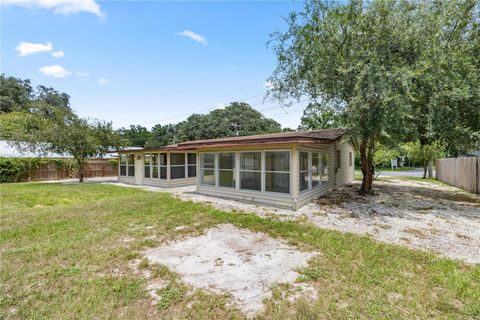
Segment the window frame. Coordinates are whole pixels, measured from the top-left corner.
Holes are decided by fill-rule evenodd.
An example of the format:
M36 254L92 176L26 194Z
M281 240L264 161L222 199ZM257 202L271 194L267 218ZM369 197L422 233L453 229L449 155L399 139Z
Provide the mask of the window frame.
M261 158L262 163L261 167L265 169L261 171L263 171L262 174L262 180L261 184L264 188L263 192L279 194L291 194L291 179L292 175L291 173L292 163L291 154L290 150L266 150L262 152L262 160ZM265 188L267 188L266 183L266 179L267 173L273 173L288 174L288 192L284 192L268 190ZM287 153L288 155L288 171L280 170L279 171L267 170L266 166L267 164L267 153Z
M143 178L145 178L150 179L152 175L152 154L150 153L147 153L143 154L143 169L144 167ZM147 167L148 169L149 175L147 176L146 177ZM148 157L148 164L146 164L146 161Z
M199 185L209 187L213 187L223 189L223 188L231 190L235 189L241 192L256 192L283 196L292 195L293 193L293 185L292 181L293 177L293 157L292 159L293 150L284 148L280 149L274 149L260 150L256 149L238 150L206 151L198 152L197 158L199 162L198 167L199 168L198 181ZM266 190L266 152L288 152L289 156L289 167L290 171L271 171L275 173L289 173L289 193L283 192L270 191ZM234 169L223 169L224 171L232 170L235 184L231 187L225 186L221 186L219 180L220 167L219 153L234 153ZM261 190L251 189L246 189L241 187L241 171L248 172L256 172L260 173ZM241 170L241 153L261 153L260 164L260 169L256 170ZM203 158L205 154L214 154L214 166L215 184L207 184L203 183L204 170L212 170L212 168L205 168Z
M331 156L330 155L331 151L317 150L308 149L310 150L303 149L299 149L298 152L299 165L298 184L299 182L298 189L300 194L309 191L316 189L327 183L331 183L330 170L330 160ZM318 154L318 175L319 177L318 184L314 186L313 183L313 154ZM308 170L300 170L301 158L299 153L308 153ZM308 188L301 190L301 185L300 180L302 172L308 172ZM322 173L323 169L323 156L327 156L327 166L328 170L326 176L327 179L324 182Z
M170 175L170 180L186 179L187 177L187 171L186 173L187 167L187 153L185 152L171 152L168 154L170 159L169 163L170 163L169 167ZM172 165L171 156L174 154L182 154L184 158L183 164ZM183 167L183 177L175 178L172 177L172 169L175 168L180 168L178 167Z
M199 184L205 186L210 186L217 187L217 157L218 152L202 152L200 153L199 154L199 165L200 171L199 180ZM204 183L204 174L205 170L212 171L213 171L213 179L214 183L210 184ZM205 165L204 156L207 154L212 154L213 156L213 168L207 167L205 167Z
M195 178L197 175L196 169L197 167L198 156L196 152L186 152L186 178ZM194 163L190 163L190 155L194 155L195 157L195 161ZM195 175L190 175L190 168L195 168Z
M166 152L161 152L158 154L159 156L158 164L159 168L159 175L158 179L161 180L167 180L168 178L168 162L169 162L168 158L168 153ZM166 169L165 170L165 176L166 177L162 178L162 168ZM165 155L165 164L162 164L162 155Z
M310 178L311 172L310 173L311 163L311 152L302 150L298 150L298 161L299 165L298 169L299 173L298 174L299 192L302 192L307 191L311 189L311 176ZM300 170L301 168L302 163L300 154L302 153L306 153L307 155L307 168L303 170ZM303 189L301 189L301 176L302 172L307 174L307 188Z
M129 177L135 177L135 154L133 153L129 153L131 154L127 154L127 169L126 176ZM132 157L133 159L133 161L131 165L129 159L131 157ZM130 174L130 172L131 172L134 174ZM132 171L129 169L132 168Z
M216 171L218 171L218 186L216 182L216 187L223 188L236 189L237 181L235 171L236 173L236 152L234 151L223 151L221 152L217 152L216 154L218 165ZM222 169L221 167L221 163L220 158L221 154L232 154L233 156L233 164L232 169ZM233 185L231 186L220 185L220 173L223 172L232 172L232 181Z
M265 192L264 185L264 166L265 168L264 161L264 150L258 151L260 150L255 150L253 151L240 151L239 154L239 189L242 190L250 191L255 192ZM247 172L260 173L260 188L259 190L255 189L252 189L242 188L242 172ZM244 153L259 153L260 155L260 169L258 170L242 169L242 154L246 154Z

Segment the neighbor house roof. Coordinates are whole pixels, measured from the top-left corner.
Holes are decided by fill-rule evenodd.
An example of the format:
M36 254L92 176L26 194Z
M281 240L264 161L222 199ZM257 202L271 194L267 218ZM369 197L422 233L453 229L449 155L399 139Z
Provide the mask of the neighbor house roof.
M231 146L254 145L282 144L295 143L323 143L327 144L335 142L339 139L346 133L346 129L321 129L323 130L301 131L285 132L268 134L264 134L245 136L240 136L212 139L206 139L183 142L158 148L144 149L141 151L159 151L182 150L194 150L201 147L224 147ZM124 153L129 151L122 150L123 154Z
M65 158L73 158L71 154L65 153L43 152L39 151L35 152L31 151L28 151L28 148L23 148L26 150L20 150L16 147L16 143L12 141L0 140L0 157L19 158L46 158L50 159ZM107 154L102 157L105 158L114 158L117 157L113 154ZM20 143L26 146L26 143Z

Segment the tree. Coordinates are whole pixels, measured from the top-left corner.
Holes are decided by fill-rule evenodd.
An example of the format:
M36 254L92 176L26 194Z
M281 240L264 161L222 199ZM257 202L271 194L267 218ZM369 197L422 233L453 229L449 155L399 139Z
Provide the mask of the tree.
M364 1L356 0L344 3L313 1L307 3L303 12L290 14L287 20L289 30L285 33L275 33L272 40L277 58L277 66L269 80L271 97L282 102L290 98L299 99L307 96L316 101L341 101L327 108L340 113L338 126L350 128L349 136L355 147L359 150L363 177L360 193L370 192L374 168L374 152L379 142L396 145L406 141L420 140L422 144L427 145L442 140L453 155L474 145L480 136L479 61L479 15L480 9L478 0L426 1Z
M163 125L157 124L152 128L151 133L151 138L146 142L145 147L158 147L165 146L170 144L174 144L176 141L176 132L177 130L175 125L171 124Z
M26 111L26 108L31 98L32 94L32 88L29 80L22 80L17 78L11 77L7 77L3 74L1 74L0 79L0 112L5 113L16 111Z
M282 102L290 98L299 99L307 95L313 100L332 101L340 101L340 104L331 103L334 110L342 113L341 126L349 128L349 137L355 147L359 149L363 177L360 193L370 193L374 171L374 152L378 140L382 137L394 138L402 131L411 108L405 100L405 71L410 54L407 36L411 32L410 28L412 4L402 1L376 1L372 2L354 1L347 3L326 3L319 1L307 2L303 12L290 14L286 21L289 28L287 32L273 34L273 49L277 56L277 66L269 80L272 85L270 89L270 97Z
M326 103L322 103L314 102L308 104L302 115L300 129L305 130L310 130L330 128L335 128L340 126L341 120L341 112L339 111L340 107L335 107Z
M146 146L146 142L152 139L152 133L146 128L142 126L138 125L130 125L130 129L123 128L119 129L118 132L129 146L142 147Z
M90 121L78 117L74 117L70 119L58 118L54 120L37 116L29 119L29 126L34 129L30 130L25 125L22 129L21 139L16 141L16 145L18 149L37 151L43 152L68 153L74 158L79 174L79 182L83 182L85 164L86 165L89 158L103 156L107 151L116 150L122 146L121 138L119 134L113 131L111 123L99 121Z
M404 151L408 158L422 165L424 172L423 178L427 177L428 162L440 158L442 158L445 154L445 147L438 142L434 142L429 144L423 144L418 141L406 143L403 147Z
M374 162L375 166L386 167L390 166L391 164L391 160L396 158L401 155L399 151L395 149L389 148L386 146L381 144L377 144L377 147L374 153Z
M438 141L442 141L450 155L455 156L470 150L480 141L480 58L479 2L475 0L453 1L421 2L418 9L421 13L414 22L415 30L411 44L417 54L412 54L412 69L408 96L413 108L414 135L412 140L418 140L421 146L426 146Z
M190 140L207 139L258 134L280 132L281 130L281 125L273 119L266 118L259 112L246 103L240 102L232 102L231 104L222 109L216 109L204 115L196 114L192 115L185 121L178 124L176 128L178 142Z

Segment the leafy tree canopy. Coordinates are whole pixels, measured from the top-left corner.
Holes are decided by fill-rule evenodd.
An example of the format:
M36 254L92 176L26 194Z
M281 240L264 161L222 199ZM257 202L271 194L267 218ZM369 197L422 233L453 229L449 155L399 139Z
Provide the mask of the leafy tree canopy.
M286 20L288 27L288 32L272 34L273 49L277 56L277 65L270 79L270 95L273 99L283 101L293 98L298 100L306 96L323 104L315 108L332 109L331 114L340 113L340 126L349 128L351 141L359 151L363 176L361 193L370 193L374 171L374 152L379 141L397 145L403 141L419 139L423 134L419 122L426 125L428 134L443 140L453 139L451 145L461 140L467 141L478 134L478 115L480 111L478 95L479 59L478 48L479 34L479 6L477 0L431 1L362 1L338 2L314 0L307 2L302 12L290 14ZM446 119L451 122L447 133L439 127ZM328 113L325 120L320 117L320 126L328 124L331 117ZM429 91L426 98L421 97L425 90Z
M113 130L111 123L79 118L73 111L70 106L69 96L54 89L39 85L36 90L32 90L29 80L23 80L11 77L5 77L2 73L1 77L0 98L1 107L0 118L0 137L14 142L18 149L45 152L49 151L71 154L75 159L80 176L80 181L83 181L83 169L88 158L103 156L108 150L122 146L120 135Z
M220 109L216 109L206 114L194 114L178 124L155 125L150 132L146 128L139 126L132 126L128 129L121 128L120 132L125 139L129 141L131 146L157 147L180 142L194 140L227 137L238 135L242 136L256 134L280 132L282 129L280 124L274 120L264 117L261 113L254 109L247 103L234 102L224 108Z

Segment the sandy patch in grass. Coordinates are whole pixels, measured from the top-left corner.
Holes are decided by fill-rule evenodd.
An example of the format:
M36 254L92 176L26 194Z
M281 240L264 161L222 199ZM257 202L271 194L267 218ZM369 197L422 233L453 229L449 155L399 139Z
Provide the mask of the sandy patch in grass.
M194 186L175 188L164 188L144 186L134 186L148 191L161 192L168 192L183 200L204 203L225 211L248 212L264 217L273 217L283 220L297 220L308 221L319 227L369 236L383 242L401 245L416 249L422 249L437 253L447 257L471 263L480 263L480 196L444 184L420 181L412 181L392 178L374 182L375 196L359 196L358 191L361 183L357 181L339 188L296 211L289 210L196 194ZM120 183L116 185L132 186Z
M271 297L271 287L278 283L294 283L299 274L295 270L307 265L307 261L316 254L301 252L283 242L272 238L262 233L257 233L228 224L224 224L208 229L205 234L152 249L145 250L144 254L150 262L167 266L171 270L176 272L185 283L194 287L220 294L230 295L234 304L247 315L252 316L263 308L263 300Z

